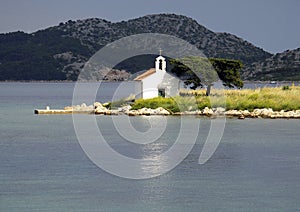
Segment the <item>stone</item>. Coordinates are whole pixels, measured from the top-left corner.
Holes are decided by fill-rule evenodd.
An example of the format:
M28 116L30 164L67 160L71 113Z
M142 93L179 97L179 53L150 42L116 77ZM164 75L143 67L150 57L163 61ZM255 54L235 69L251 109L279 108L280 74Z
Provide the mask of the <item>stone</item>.
M138 110L138 114L141 115L146 115L148 116L154 113L150 110L152 109L146 108L142 108Z
M102 106L103 105L99 105L95 108L94 113L97 114L104 114L109 110L107 108Z
M238 117L238 119L242 119L242 120L246 118L244 117L246 116L242 115Z
M260 116L262 111L260 110L262 109L254 109L253 114L254 117L256 117Z
M214 109L214 113L217 115L224 115L226 110L224 109L226 108L218 107Z
M63 110L72 111L73 111L73 107L71 106L67 106L63 108L65 109Z
M105 115L118 115L119 114L118 110L107 110L102 113Z
M268 118L269 117L273 114L273 110L270 108L267 109L265 108L261 110L260 116L264 118Z
M161 107L159 107L155 109L147 108L142 108L138 110L126 110L124 113L130 116L143 115L147 116L154 115L170 115L170 112L165 109ZM118 111L120 111L119 109Z
M132 107L130 105L127 105L123 106L119 108L118 109L119 112L124 113L125 113L131 110Z
M157 112L158 115L170 115L170 112L165 109L161 107L156 108L154 111Z
M202 112L199 110L195 110L197 111L186 111L174 113L173 115L202 115Z
M102 107L102 104L100 102L95 102L93 105L95 110L97 107Z
M200 110L196 110L195 112L197 113L194 115L203 115L202 111Z
M228 110L230 111L226 111L225 114L225 115L230 116L238 117L242 115L242 112L241 111L233 110Z
M245 117L250 117L251 115L251 113L247 110L243 110L245 111L241 111L242 115Z
M205 107L202 112L203 115L210 116L214 114L213 110L207 107Z
M134 116L139 115L136 110L132 110L128 111L128 113L125 113L129 116Z
M81 110L81 106L79 105L73 105L75 106L71 106L73 107L73 111L80 111Z
M94 106L93 105L89 105L87 108L88 111L93 111L94 110Z

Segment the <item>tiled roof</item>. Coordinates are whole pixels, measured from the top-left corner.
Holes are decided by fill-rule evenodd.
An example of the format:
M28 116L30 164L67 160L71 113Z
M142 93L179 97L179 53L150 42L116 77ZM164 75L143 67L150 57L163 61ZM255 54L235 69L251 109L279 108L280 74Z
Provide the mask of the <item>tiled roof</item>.
M151 75L155 73L157 71L153 68L150 69L142 74L136 77L134 80L139 81L140 81Z

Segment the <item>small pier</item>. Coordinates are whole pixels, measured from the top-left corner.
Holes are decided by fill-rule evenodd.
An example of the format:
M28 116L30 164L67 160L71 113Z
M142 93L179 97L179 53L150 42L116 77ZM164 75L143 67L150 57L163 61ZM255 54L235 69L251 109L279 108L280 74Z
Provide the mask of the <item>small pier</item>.
M50 107L48 106L44 109L34 109L34 114L47 115L51 115L58 114L62 115L67 114L92 114L95 112L92 110L81 110L65 109L50 109Z

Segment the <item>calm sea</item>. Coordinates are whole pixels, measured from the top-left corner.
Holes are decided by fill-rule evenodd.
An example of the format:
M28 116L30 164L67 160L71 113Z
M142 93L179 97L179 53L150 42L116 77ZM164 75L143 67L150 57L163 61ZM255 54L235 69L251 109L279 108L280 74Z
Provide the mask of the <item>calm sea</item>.
M178 166L168 173L152 179L144 180L132 180L120 178L107 173L92 163L81 148L77 140L71 115L33 115L33 109L48 106L55 108L61 108L72 103L73 83L0 83L0 211L300 211L300 131L299 120L227 119L225 131L218 149L206 164L198 165L198 158L201 151L210 126L210 119L201 118L199 135L196 144L186 159ZM125 141L112 126L111 117L99 116L95 118L105 133L105 137L116 150L126 155L143 154L141 147ZM114 93L114 89L118 87L118 83L105 83L98 94L96 99L102 102L109 100ZM157 140L154 148L149 143L146 147L146 154L158 154L169 145L164 145L165 139ZM142 117L130 117L131 123L142 131L149 127L149 121ZM170 128L164 135L168 142L176 139L176 132ZM180 117L167 117L168 126L177 126L180 122ZM196 118L192 117L185 117L192 126Z

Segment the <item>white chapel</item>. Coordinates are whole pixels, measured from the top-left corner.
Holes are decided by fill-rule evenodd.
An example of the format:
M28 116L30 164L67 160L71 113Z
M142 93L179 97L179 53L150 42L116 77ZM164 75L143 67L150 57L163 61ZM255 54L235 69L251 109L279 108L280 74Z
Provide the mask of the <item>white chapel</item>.
M180 79L166 72L167 65L166 60L162 55L161 57L161 53L160 51L160 56L157 57L155 61L155 68L152 68L142 74L138 76L133 80L141 82L140 83L139 89L137 98L141 98L145 99L152 98L160 96L165 97L170 97L178 95L180 87Z

